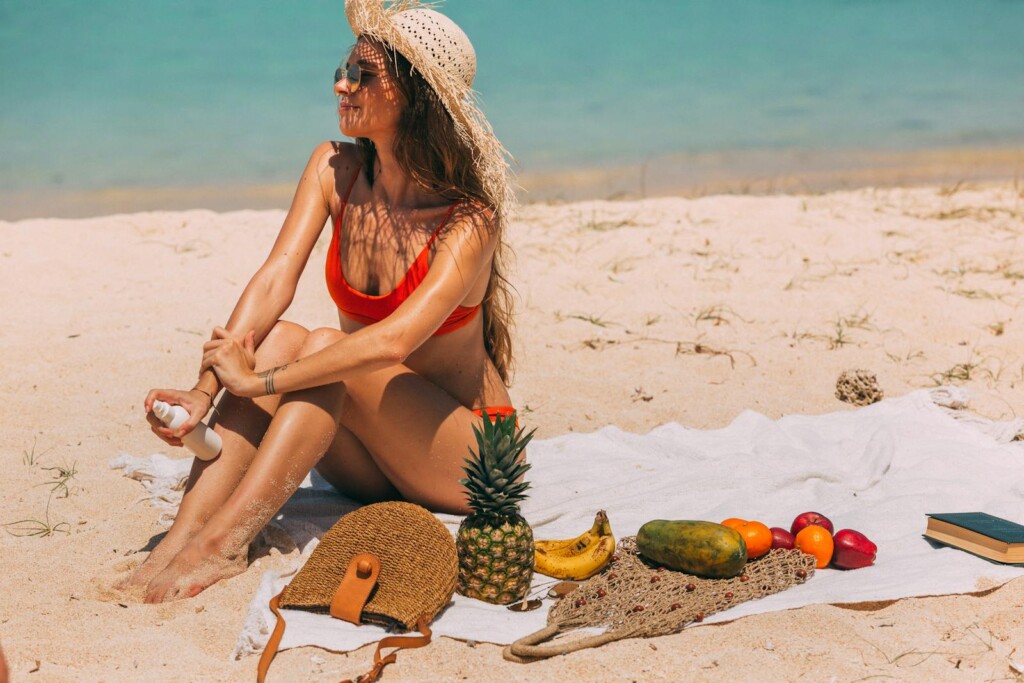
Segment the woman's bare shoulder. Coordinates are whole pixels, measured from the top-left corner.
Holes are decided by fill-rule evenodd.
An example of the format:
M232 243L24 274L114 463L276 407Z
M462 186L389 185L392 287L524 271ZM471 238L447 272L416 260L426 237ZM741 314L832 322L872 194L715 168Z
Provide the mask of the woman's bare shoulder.
M462 254L468 245L492 245L485 250L488 254L499 238L499 225L493 208L482 203L470 200L463 200L454 205L450 218L439 235L438 251L445 250Z
M339 171L348 170L352 173L359 165L359 152L357 146L353 143L328 140L320 143L315 147L310 156L310 163L319 170L332 169Z
M481 230L487 232L494 231L497 227L496 215L493 208L479 201L466 199L458 202L453 209L450 224L463 226L463 229L472 230Z
M330 206L337 201L336 196L344 191L344 185L361 166L359 159L359 151L356 145L352 143L333 141L326 141L319 144L314 148L307 166L306 176L314 175L319 181L321 193Z

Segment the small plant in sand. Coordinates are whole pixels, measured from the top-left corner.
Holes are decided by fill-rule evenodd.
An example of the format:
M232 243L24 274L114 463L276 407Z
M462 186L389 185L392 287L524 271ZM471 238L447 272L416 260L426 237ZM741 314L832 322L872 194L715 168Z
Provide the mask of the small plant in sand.
M594 208L588 220L582 212L578 213L579 221L577 229L577 233L584 232L605 232L624 227L638 225L637 221L633 217L615 220L605 218L603 221Z
M59 532L70 534L70 523L63 521L55 524L51 523L49 515L50 504L57 489L53 488L48 496L43 520L27 519L9 523L3 525L11 535L22 537L31 536L46 537L51 536Z
M830 350L837 350L847 345L856 343L848 333L849 330L855 329L873 331L879 330L871 321L871 314L859 311L848 315L838 315L834 322L834 334L824 336Z
M642 386L636 386L631 396L631 400L634 402L641 401L646 402L650 402L654 397L650 394L645 391Z
M933 373L932 378L936 385L961 382L971 380L974 376L974 371L978 368L978 364L970 361L956 364L944 371Z
M1004 370L1003 361L996 356L988 355L980 357L972 350L971 357L965 362L956 364L946 370L931 374L931 379L937 385L954 384L976 380L985 379L992 383L998 382Z
M27 519L9 523L3 525L12 536L32 536L47 537L59 532L70 534L70 526L68 522L51 523L49 515L49 508L55 493L58 498L67 498L70 494L69 482L77 475L76 463L69 466L60 466L41 468L51 473L51 480L35 486L50 486L43 520ZM39 460L33 447L32 453L26 453L24 459L26 464L33 465Z
M39 463L43 455L52 450L52 447L41 452L37 453L36 450L36 438L33 439L33 444L30 450L23 450L23 464L32 467Z
M614 274L619 274L632 271L636 269L638 260L636 257L625 256L609 262L602 267Z
M584 315L574 314L568 316L568 318L580 320L602 328L607 327L616 323L605 320L595 315Z
M580 343L582 347L598 351L624 344L637 345L641 343L650 343L672 345L675 349L675 356L691 355L722 356L728 358L731 368L736 369L736 355L745 356L750 362L752 367L757 367L757 362L753 355L745 351L730 349L722 349L713 347L700 341L690 341L659 338L645 335L622 339L595 337L585 339ZM634 334L627 329L626 334Z
M957 288L949 291L954 295L973 300L996 300L1000 301L1007 295L1000 295L994 294L988 290L980 289Z
M582 340L581 345L590 349L600 351L608 347L614 346L623 342L615 340L595 337Z
M887 358L892 362L898 364L908 363L926 358L925 353L921 350L916 350L912 348L907 348L907 350L901 353L895 353L887 351L884 352Z
M45 482L38 486L51 485L51 493L59 493L58 498L67 498L70 494L70 490L67 484L77 475L76 462L69 467L65 466L60 466L41 468L51 473L51 481Z
M564 320L578 320L589 323L595 326L603 328L619 324L614 322L603 319L596 315L592 314L564 314L560 311L555 311L555 315L556 321L561 322Z
M854 343L853 341L846 333L846 329L841 318L836 320L835 325L835 332L828 340L830 350L837 350L848 344Z
M472 513L463 520L456 539L459 567L457 590L461 595L497 604L508 604L524 599L530 587L534 561L533 530L519 512L519 502L526 498L524 492L531 485L522 479L530 466L519 459L535 430L524 436L523 430L516 428L516 414L506 417L498 415L493 422L485 415L482 429L474 426L477 450L470 449L470 457L465 459L465 477L459 481L465 487Z
M661 320L662 316L658 314L652 315L645 315L643 322L644 327L648 327L652 326L656 324Z
M699 309L694 315L694 325L703 322L711 322L715 327L725 323L729 325L730 321L727 314L732 312L730 309L720 304Z
M872 317L870 313L860 310L845 316L838 316L838 323L849 329L858 329L872 331L877 331L878 328L871 321Z

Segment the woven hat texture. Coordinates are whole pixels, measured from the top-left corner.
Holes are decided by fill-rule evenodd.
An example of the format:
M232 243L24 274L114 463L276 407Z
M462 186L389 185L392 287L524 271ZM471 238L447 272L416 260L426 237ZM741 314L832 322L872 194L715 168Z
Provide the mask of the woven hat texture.
M404 56L434 90L453 120L460 140L472 150L475 164L481 174L484 190L501 219L508 218L516 203L507 152L497 138L477 103L477 97L471 87L476 73L476 53L468 37L452 20L417 0L395 0L386 4L381 0L345 0L346 17L356 37L366 36L382 43Z
M385 502L366 506L344 515L324 536L304 566L282 593L280 603L282 608L295 608L326 612L352 558L359 553L372 553L378 557L381 566L377 586L363 609L362 621L410 631L422 615L431 620L451 601L457 579L457 556L454 541L446 527L424 508L406 502Z
M420 8L398 12L392 18L392 23L399 34L404 38L406 43L420 49L423 58L428 59L428 67L446 72L459 79L467 89L471 87L476 73L476 53L467 35L450 18L432 9Z

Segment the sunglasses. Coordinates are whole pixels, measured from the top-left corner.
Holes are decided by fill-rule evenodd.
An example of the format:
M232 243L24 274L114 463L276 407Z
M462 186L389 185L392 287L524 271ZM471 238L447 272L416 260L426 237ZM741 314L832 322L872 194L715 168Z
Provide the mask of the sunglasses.
M348 80L349 84L349 93L354 93L360 88L363 78L371 76L371 72L363 70L359 63L354 63L346 67L343 65L338 67L334 74L334 81L332 85L336 84L344 78Z

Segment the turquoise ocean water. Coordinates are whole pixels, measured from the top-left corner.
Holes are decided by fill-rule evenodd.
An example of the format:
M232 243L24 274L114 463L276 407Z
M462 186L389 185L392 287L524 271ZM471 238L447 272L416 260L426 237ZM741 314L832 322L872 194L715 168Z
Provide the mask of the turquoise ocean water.
M478 50L478 88L493 126L524 172L634 163L660 155L729 150L917 150L1024 145L1024 2L1011 0L723 0L702 2L578 0L555 3L544 0L449 0L444 10L466 29ZM316 142L338 137L331 86L332 70L354 40L345 23L342 0L291 2L276 0L0 0L0 193L36 193L115 188L157 188L293 182Z

